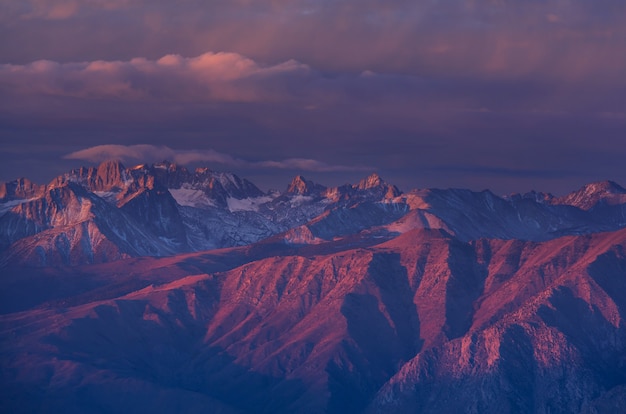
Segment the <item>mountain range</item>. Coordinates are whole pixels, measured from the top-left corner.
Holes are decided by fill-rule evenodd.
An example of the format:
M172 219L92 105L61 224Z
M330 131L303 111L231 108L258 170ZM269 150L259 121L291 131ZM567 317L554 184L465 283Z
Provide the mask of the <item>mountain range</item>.
M626 189L611 181L593 183L563 197L537 192L505 196L460 189L426 189L403 192L374 173L358 183L329 188L298 176L282 191L264 192L246 179L205 168L190 170L166 161L127 168L115 160L93 167L75 169L41 186L24 179L0 184L0 321L1 337L0 406L3 412L117 413L122 412L311 413L571 413L626 413Z

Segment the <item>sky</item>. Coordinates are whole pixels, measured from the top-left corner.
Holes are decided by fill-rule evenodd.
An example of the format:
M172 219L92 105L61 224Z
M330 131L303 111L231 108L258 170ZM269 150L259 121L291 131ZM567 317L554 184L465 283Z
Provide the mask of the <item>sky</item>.
M106 158L118 158L128 165L169 159L190 167L204 165L218 171L232 171L264 188L283 188L296 173L328 186L354 182L374 171L404 190L430 187L488 189L500 194L537 190L563 194L592 181L611 179L626 186L626 3L622 0L333 0L0 0L0 182L24 176L42 184L79 165L94 165Z

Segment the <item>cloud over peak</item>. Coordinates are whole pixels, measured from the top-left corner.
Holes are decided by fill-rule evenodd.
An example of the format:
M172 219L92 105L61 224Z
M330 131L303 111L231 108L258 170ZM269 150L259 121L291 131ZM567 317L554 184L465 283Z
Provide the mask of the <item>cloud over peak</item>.
M132 163L137 162L154 162L164 160L169 160L182 165L202 162L219 164L232 167L250 169L281 169L298 171L321 172L356 171L363 171L368 169L358 166L332 165L319 160L300 158L290 158L277 161L273 160L249 161L216 151L212 149L192 150L176 150L166 146L159 146L147 144L131 145L111 145L100 145L73 152L65 155L65 159L81 160L96 163L111 159Z

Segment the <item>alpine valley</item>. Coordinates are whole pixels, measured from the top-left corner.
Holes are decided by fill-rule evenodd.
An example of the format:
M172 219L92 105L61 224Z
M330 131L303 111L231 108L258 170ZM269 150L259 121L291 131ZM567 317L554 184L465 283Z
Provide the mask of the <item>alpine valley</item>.
M626 189L611 181L597 182L563 197L537 192L500 197L488 191L426 189L403 192L374 174L358 183L329 188L298 176L282 191L264 192L248 180L206 168L192 170L167 162L129 168L110 160L95 167L75 169L42 186L25 179L0 184L0 412L15 413L611 413L626 412Z

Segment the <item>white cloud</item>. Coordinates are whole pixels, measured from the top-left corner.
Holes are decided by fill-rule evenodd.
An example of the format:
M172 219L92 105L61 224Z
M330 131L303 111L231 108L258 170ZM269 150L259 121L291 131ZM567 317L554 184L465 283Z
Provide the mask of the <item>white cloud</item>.
M116 159L125 162L133 162L169 160L177 163L184 164L201 161L232 165L236 165L244 161L235 159L229 155L220 153L212 150L177 151L165 146L159 146L144 144L139 145L101 145L88 148L68 154L63 158L89 161L95 163L110 159Z
M158 146L146 144L139 145L100 145L73 152L64 156L65 159L71 159L82 160L96 163L111 159L116 159L125 162L151 162L167 160L184 165L199 162L207 162L242 168L255 168L286 169L300 171L323 172L352 171L363 171L367 168L356 166L331 165L317 160L301 158L290 158L278 161L248 161L210 149L200 150L175 150L166 146Z

